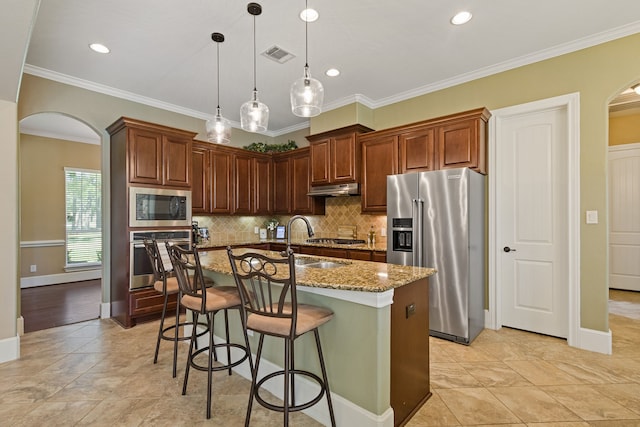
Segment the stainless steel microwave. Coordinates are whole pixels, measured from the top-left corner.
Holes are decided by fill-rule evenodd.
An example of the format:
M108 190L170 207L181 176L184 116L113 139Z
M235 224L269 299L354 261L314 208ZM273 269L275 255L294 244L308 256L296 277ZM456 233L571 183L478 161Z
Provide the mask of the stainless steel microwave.
M164 189L135 187L129 187L129 227L167 227L190 226L192 205L191 198L191 191L187 190Z

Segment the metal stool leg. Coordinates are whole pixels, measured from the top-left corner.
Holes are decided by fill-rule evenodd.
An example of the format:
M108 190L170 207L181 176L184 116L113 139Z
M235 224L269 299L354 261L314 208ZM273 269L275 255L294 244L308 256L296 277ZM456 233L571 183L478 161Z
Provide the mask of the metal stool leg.
M153 363L156 364L157 362L159 352L160 342L162 338L164 326L164 323L168 301L168 294L166 293L165 292L163 306L159 328L156 346L155 352L154 359ZM175 378L175 373L174 376Z
M323 356L321 346L319 334L317 327L314 332L320 365L324 383L324 387L329 410L330 418L332 427L336 426L335 418L330 393L329 385Z

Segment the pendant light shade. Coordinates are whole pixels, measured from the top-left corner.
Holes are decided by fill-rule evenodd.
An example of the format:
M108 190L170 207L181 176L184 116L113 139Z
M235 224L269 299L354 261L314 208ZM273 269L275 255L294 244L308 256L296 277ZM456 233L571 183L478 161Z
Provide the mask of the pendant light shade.
M213 119L207 120L206 127L207 141L222 144L230 143L231 139L231 125L229 121L222 116L219 99L220 93L220 70L219 49L220 43L224 42L224 35L220 33L212 33L211 37L214 42L216 42L217 58L217 104L216 113Z
M324 95L324 88L320 81L311 77L308 64L308 20L305 18L305 63L303 76L295 81L292 85L290 91L290 98L292 111L294 115L301 117L313 117L319 115L322 111L322 107ZM308 10L307 1L305 1L305 10Z
M269 110L267 106L258 100L258 93L256 83L256 46L255 17L261 14L262 10L261 6L256 3L249 3L247 7L248 12L253 16L253 39L254 47L253 51L254 71L254 87L251 99L243 104L240 109L241 127L244 130L250 132L262 132L267 131L269 115Z

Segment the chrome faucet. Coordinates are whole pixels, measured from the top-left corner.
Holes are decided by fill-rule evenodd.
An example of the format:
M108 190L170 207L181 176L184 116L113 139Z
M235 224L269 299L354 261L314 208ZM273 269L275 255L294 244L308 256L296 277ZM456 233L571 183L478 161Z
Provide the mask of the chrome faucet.
M308 236L310 237L314 236L314 232L310 223L307 218L301 215L296 215L292 217L288 220L287 227L287 253L290 248L291 242L291 226L292 222L297 219L302 219L306 223L307 227Z

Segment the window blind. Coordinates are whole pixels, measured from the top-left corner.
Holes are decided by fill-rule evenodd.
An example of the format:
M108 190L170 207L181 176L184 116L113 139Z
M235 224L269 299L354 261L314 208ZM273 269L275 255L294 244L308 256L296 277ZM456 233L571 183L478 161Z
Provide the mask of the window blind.
M101 171L70 168L65 168L66 226L66 267L86 267L94 265L101 265L102 259L102 231L101 226L102 222L101 207Z

